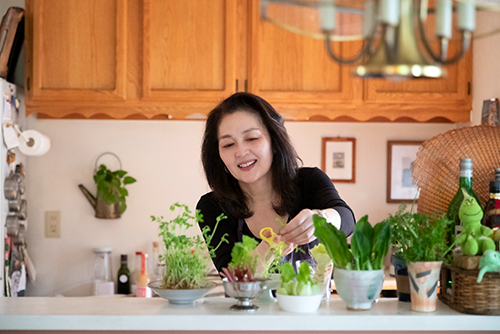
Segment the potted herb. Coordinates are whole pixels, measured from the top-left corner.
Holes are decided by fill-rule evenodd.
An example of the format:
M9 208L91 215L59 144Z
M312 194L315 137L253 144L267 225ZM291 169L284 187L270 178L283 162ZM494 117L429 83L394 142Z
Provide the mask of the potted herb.
M227 217L222 213L216 220L216 224L212 232L207 225L202 231L204 239L199 235L190 237L186 236L186 230L203 220L203 216L198 209L193 215L186 205L176 203L170 207L171 211L179 210L177 217L169 221L165 221L163 217L151 216L152 221L159 223L159 231L158 236L162 239L165 250L163 254L159 256L159 261L165 268L161 281L149 283L150 288L173 304L191 304L215 287L215 283L210 282L207 277L210 266L210 258L214 256L216 250L223 242L227 242L226 234L217 242L214 248L211 243L218 224Z
M399 241L405 231L404 232L405 221L412 220L412 213L404 210L406 210L406 204L402 203L399 207L398 211L393 215L391 213L385 221L391 225L392 237L391 236L392 245L392 249L391 262L394 267L396 282L398 301L409 302L411 301L410 286L406 262L402 254L403 250Z
M441 268L444 257L452 247L447 247L446 238L448 229L451 225L453 221L448 220L444 214L433 219L428 215L415 213L411 214L402 214L401 207L397 215L398 219L389 219L393 228L397 233L393 233L394 243L398 245L399 250L402 257L408 265L408 273L410 284L412 310L423 312L435 312L436 304L437 287Z
M84 186L80 184L79 187L95 210L95 214L96 218L109 219L115 219L120 218L127 208L125 197L128 196L128 192L125 186L137 182L134 178L126 175L127 171L119 170L113 172L107 168L104 164L101 164L99 168L94 175L94 180L97 187L97 195L94 197Z
M368 221L368 216L362 217L355 226L355 230L351 240L351 248L348 247L346 235L324 219L317 215L313 215L313 221L315 229L315 234L319 240L325 247L334 264L334 279L337 292L344 302L349 310L367 310L371 308L372 303L378 296L382 289L384 277L383 262L390 246L391 228L387 222L381 222L372 227Z

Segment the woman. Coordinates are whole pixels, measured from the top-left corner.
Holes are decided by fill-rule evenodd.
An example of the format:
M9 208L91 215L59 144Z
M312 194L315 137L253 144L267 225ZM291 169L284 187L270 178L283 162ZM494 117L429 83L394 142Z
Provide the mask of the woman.
M201 197L197 205L205 220L199 224L201 229L208 225L213 230L217 216L224 212L228 218L219 224L213 240L218 241L226 232L229 243L220 245L213 260L219 273L231 260L231 251L235 242L241 241L244 234L260 241L254 253L264 255L270 246L258 238L261 228L271 227L275 233L280 235L277 239L286 242L285 259L295 264L296 260L312 260L309 250L318 243L314 233L312 214L317 213L348 235L352 233L355 222L353 212L340 197L328 176L317 168L299 168L298 164L299 158L288 137L283 119L270 104L261 98L249 93L236 93L228 98L211 111L207 119L202 147L202 162L209 186L213 191ZM302 248L305 252L291 252L296 246Z

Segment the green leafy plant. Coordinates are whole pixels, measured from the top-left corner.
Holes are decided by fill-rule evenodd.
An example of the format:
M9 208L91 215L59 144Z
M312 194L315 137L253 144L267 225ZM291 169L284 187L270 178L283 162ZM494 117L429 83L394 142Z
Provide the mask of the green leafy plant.
M357 222L351 241L351 249L349 249L346 237L344 233L331 224L327 223L326 219L317 215L313 215L313 221L315 229L315 235L325 247L336 268L351 270L377 270L382 269L384 260L389 248L391 237L391 227L389 223L385 222L381 222L372 227L368 221L368 216L366 215Z
M223 273L220 274L231 282L254 282L258 280L254 277L257 265L258 256L254 255L253 252L259 243L256 240L243 234L242 242L236 242L234 245L231 253L232 259L227 268L223 268Z
M293 267L291 263L287 262L281 265L281 284L277 291L278 294L282 295L305 296L309 296L319 294L320 292L319 284L314 282L311 277L310 267L308 262L301 262L297 275L295 272Z
M392 242L396 245L397 253L405 259L406 263L422 261L442 261L446 254L453 248L447 246L447 231L453 222L446 218L445 214L438 216L435 215L431 216L424 214L405 212L406 205L402 204L394 215L390 215L384 222L390 224L392 228Z
M128 192L124 185L135 183L137 181L132 177L126 176L127 172L120 170L112 172L103 164L101 164L98 171L94 174L94 180L97 187L97 196L102 198L107 204L119 203L120 207L120 212L123 213L127 209L125 197L128 196Z
M165 222L163 216L157 217L151 216L152 221L159 223L159 231L158 235L161 239L165 248L164 254L159 256L159 262L165 266L165 272L161 282L164 289L196 289L205 287L210 283L207 279L210 263L210 257L214 257L217 249L223 242L227 242L227 234L224 234L215 247L210 246L216 230L220 222L227 217L223 214L216 218L216 224L213 231L206 225L202 230L203 238L199 235L190 237L186 236L186 231L194 225L189 221L194 221L194 223L203 222L203 216L198 209L192 214L187 205L176 203L170 207L170 211L180 210L179 214L173 219Z

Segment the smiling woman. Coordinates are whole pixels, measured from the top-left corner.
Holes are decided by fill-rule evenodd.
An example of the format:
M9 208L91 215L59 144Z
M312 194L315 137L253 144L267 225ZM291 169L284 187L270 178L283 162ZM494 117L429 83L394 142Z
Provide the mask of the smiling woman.
M205 218L199 225L201 229L215 224L215 218L223 212L229 217L218 229L216 234L228 233L229 244L224 245L219 248L213 261L219 273L231 260L231 251L235 242L241 242L244 234L260 242L254 252L258 255L265 255L270 245L257 237L263 228L271 228L276 235L275 242L285 241L287 247L283 252L285 261L291 261L294 266L298 260L315 261L308 250L317 244L312 221L312 213L319 213L347 235L352 232L355 220L353 212L341 198L328 176L317 168L303 168L298 166L301 161L291 143L286 130L283 119L268 102L259 97L249 93L236 93L225 100L209 113L207 120L202 147L202 160L208 183L213 191L201 197L197 206ZM302 248L303 252L291 252L296 247ZM215 235L213 240L217 243L219 236Z

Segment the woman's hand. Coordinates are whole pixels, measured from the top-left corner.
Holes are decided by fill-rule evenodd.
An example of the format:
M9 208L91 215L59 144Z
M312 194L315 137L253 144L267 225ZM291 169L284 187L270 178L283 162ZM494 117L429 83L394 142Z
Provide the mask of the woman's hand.
M293 218L285 227L281 229L281 240L289 244L291 243L296 245L300 245L307 244L316 239L316 237L314 234L314 227L312 217L314 213L311 209L303 209L300 213Z

